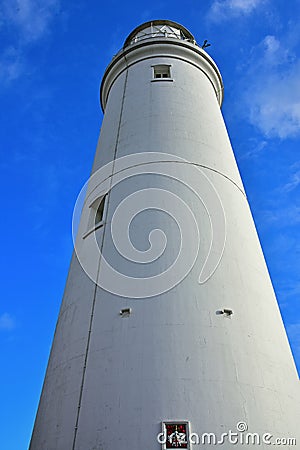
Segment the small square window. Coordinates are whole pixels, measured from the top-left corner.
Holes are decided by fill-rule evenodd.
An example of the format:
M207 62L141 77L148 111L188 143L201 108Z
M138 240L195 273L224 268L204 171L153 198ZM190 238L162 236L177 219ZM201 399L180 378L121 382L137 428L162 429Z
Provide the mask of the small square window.
M153 78L156 79L160 79L164 78L165 79L169 79L171 78L171 74L170 65L156 65L154 66L153 67Z

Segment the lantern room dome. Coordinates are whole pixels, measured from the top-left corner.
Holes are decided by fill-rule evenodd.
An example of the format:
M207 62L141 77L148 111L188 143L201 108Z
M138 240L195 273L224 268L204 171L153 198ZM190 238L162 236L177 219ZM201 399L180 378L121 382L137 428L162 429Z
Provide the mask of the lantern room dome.
M195 39L193 35L183 26L175 22L167 20L155 20L144 23L133 30L126 39L124 44L124 48L136 43L147 39L160 38L166 37L167 38L173 38L191 42L195 44Z

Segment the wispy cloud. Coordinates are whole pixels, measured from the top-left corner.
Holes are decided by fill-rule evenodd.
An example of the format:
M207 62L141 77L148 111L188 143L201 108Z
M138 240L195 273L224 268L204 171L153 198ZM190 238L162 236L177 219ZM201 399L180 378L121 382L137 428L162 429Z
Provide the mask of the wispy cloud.
M262 5L266 3L266 0L214 0L210 8L208 13L208 17L211 21L215 22L219 22L231 19L243 15L247 15L251 13L256 9Z
M2 23L11 27L15 27L16 31L28 42L34 41L42 37L48 30L51 21L58 11L59 7L59 0L4 0L2 7Z
M299 84L300 74L300 64L296 64L288 73L266 73L265 79L261 78L254 86L251 97L250 110L250 121L259 128L266 137L278 137L284 139L290 137L297 137L300 133L300 88Z
M300 184L300 170L297 171L291 175L290 180L288 183L283 186L283 191L285 192L289 192L297 188Z
M285 208L271 210L267 210L262 213L262 216L265 224L275 223L279 224L281 228L287 226L291 226L296 225L300 223L300 206L292 205Z
M263 150L267 147L267 141L265 140L258 141L255 139L250 139L248 144L247 147L251 149L246 152L241 154L238 159L241 160L259 157L259 156Z
M15 328L16 325L15 320L9 313L5 312L0 315L0 330L7 331L9 331Z
M264 66L269 65L267 66L271 67L273 71L275 67L281 66L287 63L290 59L293 60L294 58L289 49L282 45L279 39L278 39L273 35L266 35L258 47L258 53L260 53L260 61Z
M18 50L12 46L8 46L3 52L0 56L0 83L8 83L18 78L23 70L23 65L22 56Z
M5 84L9 83L19 78L24 72L26 68L26 57L28 46L32 45L48 34L50 30L53 20L58 13L60 5L60 0L4 0L0 6L0 25L8 43L1 52L0 57L0 81Z
M257 47L253 51L253 61L251 68L246 76L248 86L245 97L250 120L252 124L259 128L262 133L268 138L273 137L278 137L282 139L296 137L300 135L300 87L299 83L300 75L300 63L295 57L292 51L284 41L272 35L267 35Z

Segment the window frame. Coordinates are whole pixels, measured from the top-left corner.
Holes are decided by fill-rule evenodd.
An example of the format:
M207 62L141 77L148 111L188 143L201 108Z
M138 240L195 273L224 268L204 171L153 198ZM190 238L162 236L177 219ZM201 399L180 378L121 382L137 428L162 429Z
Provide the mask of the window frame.
M100 228L104 225L107 211L108 197L108 193L105 193L105 194L101 196L96 198L89 206L90 212L89 211L89 216L87 230L83 236L83 238L85 238L90 234ZM101 218L97 223L96 220L97 214L102 202L104 202L101 217Z
M152 70L152 80L153 82L162 81L173 81L172 73L171 69L172 65L168 64L156 64L151 66ZM161 76L155 76L157 75L163 75Z

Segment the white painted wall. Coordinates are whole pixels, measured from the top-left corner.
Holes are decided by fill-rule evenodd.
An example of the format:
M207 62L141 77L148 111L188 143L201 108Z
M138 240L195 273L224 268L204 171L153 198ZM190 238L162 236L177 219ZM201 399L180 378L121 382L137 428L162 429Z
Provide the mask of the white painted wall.
M110 222L118 203L138 189L157 187L173 191L189 205L197 217L202 239L199 257L189 275L176 287L161 295L144 299L130 299L111 294L98 287L87 277L73 256L30 449L35 450L158 450L161 446L155 441L162 421L190 420L192 431L198 433L235 431L237 422L246 421L250 432L270 433L277 437L297 437L300 443L299 381L265 262L219 106L222 85L215 64L191 43L159 37L126 48L111 62L102 85L102 100L105 110L93 171L116 158L139 152L161 152L183 157L191 163L199 165L218 191L224 208L227 224L227 238L224 254L218 269L206 283L198 285L198 276L209 247L210 225L206 210L186 187L171 179L149 174L130 178L110 191L106 225L97 231L98 241L103 243L103 254L119 272L140 277L147 277L165 270L176 257L179 243L178 228L166 214L150 211L143 213L132 222L131 233L133 243L140 249L146 249L149 231L154 228L162 228L169 239L166 254L150 265L130 263L116 252L109 231ZM153 64L171 64L173 81L152 81ZM85 258L89 259L89 238L81 239L85 226L81 224L78 237L78 244ZM191 177L190 164L181 164L174 169L179 177ZM133 309L129 318L121 318L118 311L126 306ZM235 311L230 319L216 313L224 307ZM195 244L191 239L186 245L191 253ZM88 202L83 211L82 224L88 213ZM197 179L190 179L191 184L197 184ZM223 448L238 448L227 444Z

